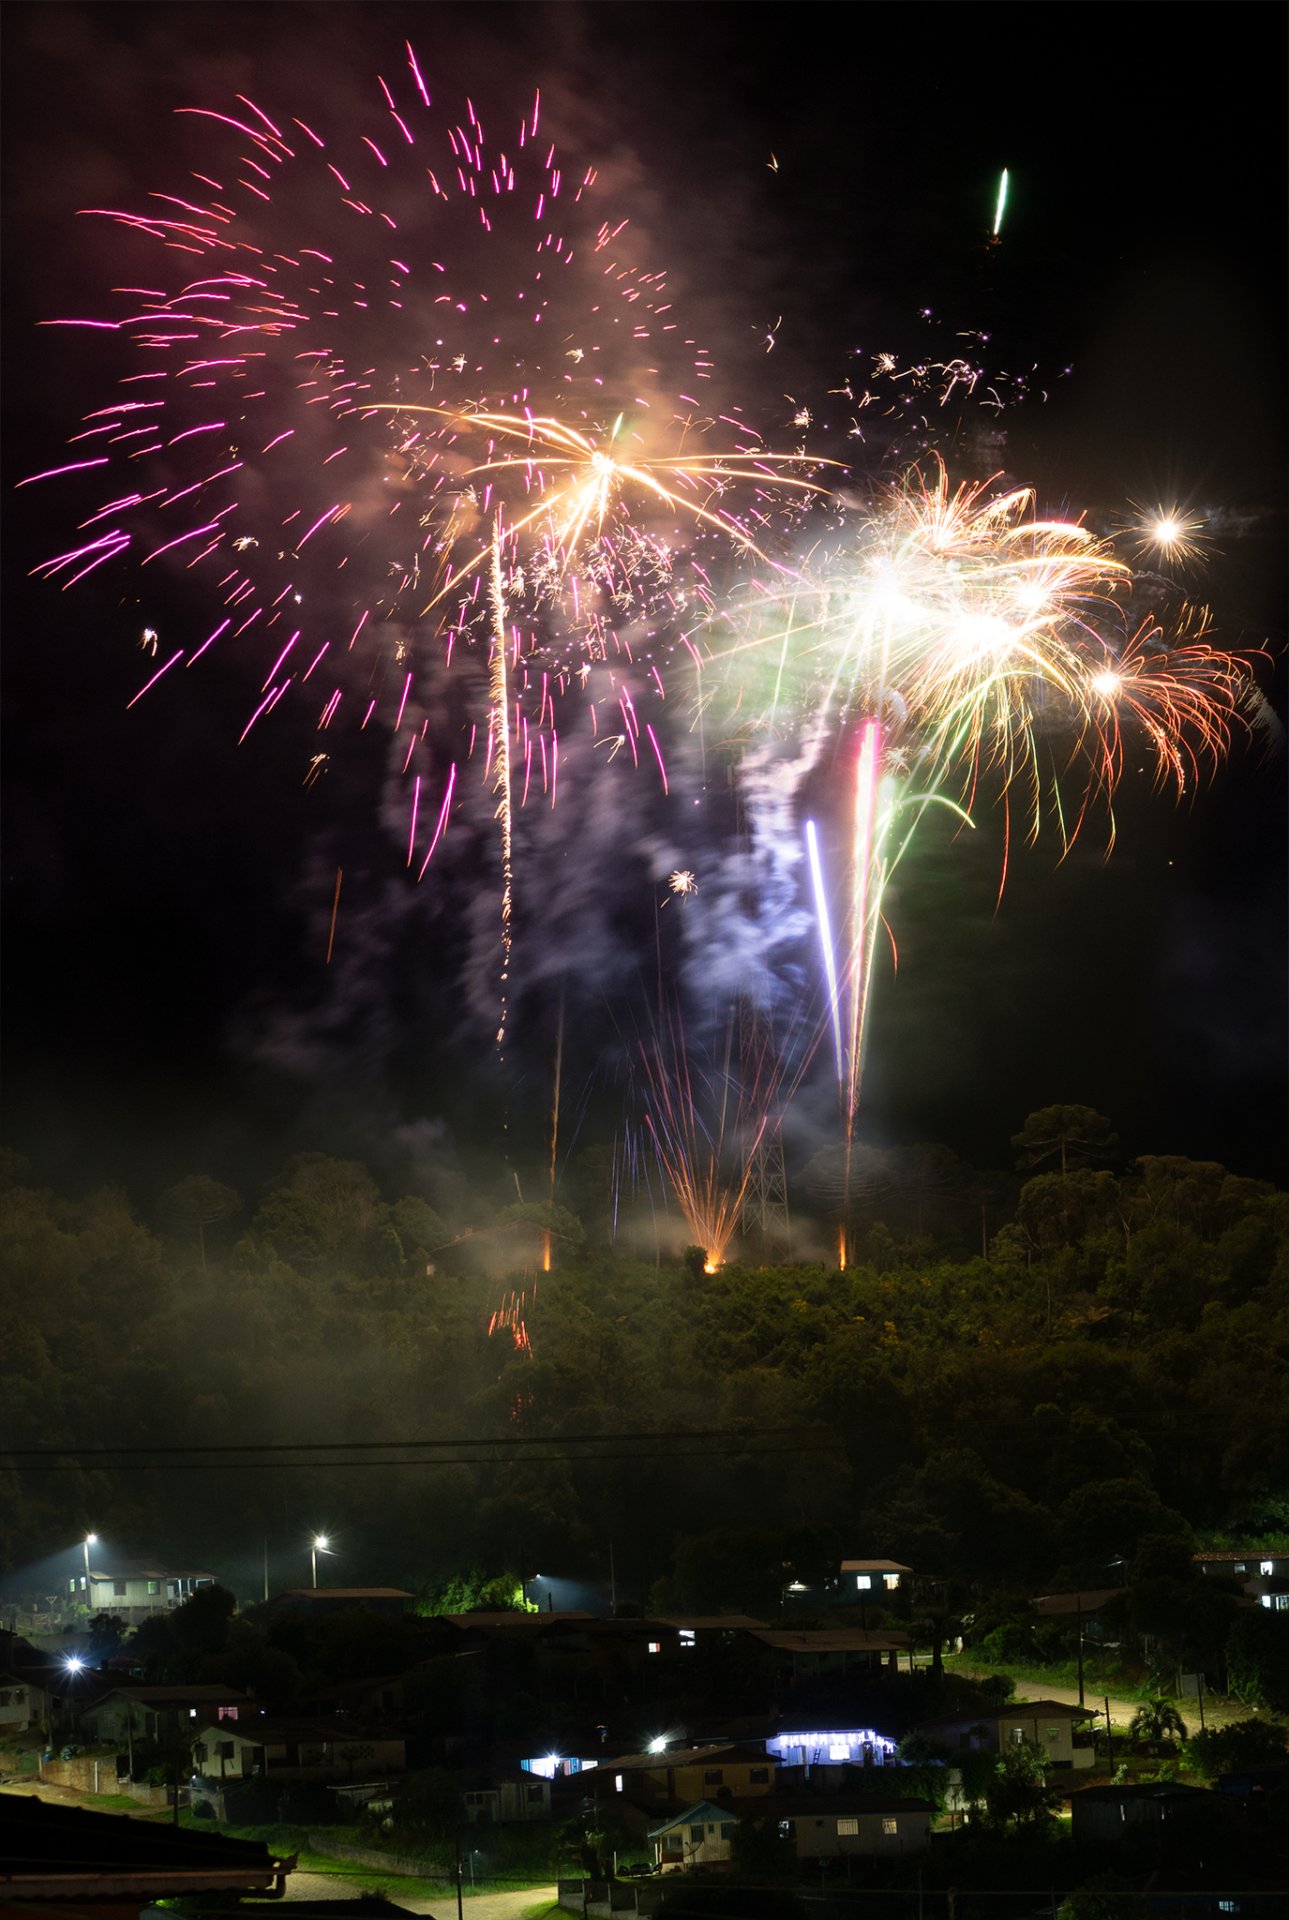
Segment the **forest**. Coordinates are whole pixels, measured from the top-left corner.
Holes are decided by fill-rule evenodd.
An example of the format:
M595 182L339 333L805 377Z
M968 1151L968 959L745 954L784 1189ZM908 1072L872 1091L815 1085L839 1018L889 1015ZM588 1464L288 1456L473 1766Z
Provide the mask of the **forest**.
M987 1177L938 1146L860 1152L848 1226L853 1261L737 1258L705 1274L701 1248L679 1254L620 1213L612 1148L586 1146L563 1168L554 1203L514 1203L497 1191L388 1195L360 1162L297 1154L251 1196L197 1172L140 1207L119 1187L66 1195L40 1186L17 1154L4 1160L0 1257L7 1284L0 1387L5 1591L39 1586L38 1565L94 1531L117 1549L211 1572L243 1601L307 1580L314 1531L334 1542L320 1583L402 1585L424 1598L503 1577L557 1576L624 1605L778 1617L791 1582L811 1587L857 1551L887 1555L941 1581L960 1609L982 1595L1183 1580L1197 1542L1243 1546L1289 1530L1289 1439L1283 1385L1289 1353L1289 1194L1213 1163L1150 1154L1122 1164L1109 1121L1080 1107L1031 1114L1016 1136L1016 1171ZM837 1228L826 1165L802 1182L814 1218L793 1223L794 1239L822 1247Z

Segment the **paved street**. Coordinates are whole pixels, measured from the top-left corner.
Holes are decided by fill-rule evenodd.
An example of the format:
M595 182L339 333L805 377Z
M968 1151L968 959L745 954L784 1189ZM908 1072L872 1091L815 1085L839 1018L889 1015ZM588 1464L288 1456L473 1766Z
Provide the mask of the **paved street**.
M464 1920L518 1920L526 1911L554 1905L556 1889L552 1887L463 1896L462 1908ZM364 1890L361 1884L345 1880L335 1875L297 1871L287 1878L286 1901L357 1899ZM405 1895L391 1885L386 1895L393 1903L413 1913L434 1916L436 1920L456 1920L456 1901L454 1892L432 1899L410 1894Z

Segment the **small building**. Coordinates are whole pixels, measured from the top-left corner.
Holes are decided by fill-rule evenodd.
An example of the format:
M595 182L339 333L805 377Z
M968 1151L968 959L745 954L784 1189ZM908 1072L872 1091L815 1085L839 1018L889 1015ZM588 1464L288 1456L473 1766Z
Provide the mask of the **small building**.
M1093 1710L1050 1700L1015 1702L1001 1708L980 1708L952 1718L921 1723L916 1731L954 1750L1002 1753L1010 1747L1030 1744L1038 1749L1046 1766L1061 1769L1090 1768L1095 1760L1092 1745L1076 1745L1074 1735L1078 1724L1096 1718Z
M1239 1586L1246 1598L1265 1608L1275 1611L1289 1611L1289 1553L1255 1547L1229 1550L1204 1550L1193 1555L1193 1561L1201 1575L1233 1580Z
M1239 1802L1221 1793L1177 1783L1155 1782L1087 1787L1071 1794L1072 1837L1077 1845L1111 1846L1149 1834L1160 1834L1165 1827L1181 1834L1194 1825L1197 1814L1226 1823L1239 1816Z
M724 1744L621 1756L599 1762L599 1775L612 1781L613 1791L640 1805L662 1808L689 1805L717 1795L740 1799L755 1798L773 1792L777 1762L763 1750Z
M918 1797L898 1795L811 1794L806 1796L776 1796L774 1806L783 1826L790 1829L799 1861L818 1861L848 1855L870 1857L926 1851L933 1811L929 1801Z
M27 1674L0 1668L0 1734L20 1732L37 1725L49 1715L54 1697L51 1691Z
M406 1770L406 1741L387 1727L369 1729L319 1721L255 1720L236 1722L212 1719L198 1726L192 1743L193 1771L216 1782L248 1779L338 1781L380 1778Z
M731 1807L700 1800L647 1833L647 1838L654 1848L656 1862L662 1871L696 1867L728 1867L731 1859L730 1834L739 1817Z
M839 1598L845 1601L865 1601L871 1599L888 1603L909 1584L914 1571L902 1563L880 1558L842 1560Z
M91 1614L116 1614L133 1626L151 1615L178 1607L196 1592L217 1583L213 1572L169 1569L153 1560L117 1560L110 1571L91 1569L68 1579L68 1598L87 1606Z
M770 1629L754 1631L749 1637L772 1651L788 1670L792 1685L826 1676L842 1677L857 1670L872 1671L883 1667L896 1671L901 1653L912 1654L912 1640L908 1634L892 1629L837 1628L833 1629Z
M840 1785L841 1768L898 1765L896 1738L868 1727L836 1728L803 1728L795 1723L767 1738L766 1749L784 1769L801 1769L803 1782L830 1781L835 1773L835 1784Z
M549 1821L551 1816L551 1788L549 1778L526 1770L496 1768L462 1774L462 1803L466 1819L472 1824L513 1824Z

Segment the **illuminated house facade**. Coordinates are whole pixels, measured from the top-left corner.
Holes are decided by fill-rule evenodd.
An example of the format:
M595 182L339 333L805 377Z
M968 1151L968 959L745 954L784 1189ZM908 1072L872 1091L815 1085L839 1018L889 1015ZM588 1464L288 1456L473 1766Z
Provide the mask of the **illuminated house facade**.
M852 1729L787 1729L766 1740L766 1749L782 1767L801 1767L806 1780L830 1768L849 1766L897 1766L895 1739L870 1728Z
M689 1805L717 1796L745 1800L773 1792L777 1763L767 1752L725 1744L622 1756L601 1762L600 1777L611 1779L614 1792L643 1806Z
M700 1867L728 1867L731 1858L730 1835L738 1817L729 1807L703 1800L691 1805L678 1815L649 1832L647 1837L653 1845L657 1864L663 1870Z

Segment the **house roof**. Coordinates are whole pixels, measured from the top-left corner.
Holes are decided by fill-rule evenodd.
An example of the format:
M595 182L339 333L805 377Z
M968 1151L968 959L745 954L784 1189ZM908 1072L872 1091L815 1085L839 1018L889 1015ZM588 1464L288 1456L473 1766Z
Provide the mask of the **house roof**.
M1282 1551L1256 1546L1243 1549L1223 1550L1209 1550L1197 1552L1191 1557L1195 1563L1240 1563L1259 1562L1263 1560L1280 1561L1289 1560L1289 1555Z
M846 1559L841 1562L841 1572L877 1571L881 1572L912 1573L913 1569L904 1564L887 1559L873 1558L875 1559Z
M116 1559L110 1569L90 1568L90 1579L96 1581L148 1578L163 1579L188 1579L213 1580L217 1577L208 1570L169 1567L157 1562L144 1559Z
M98 1707L115 1698L146 1706L163 1706L169 1704L194 1707L229 1704L255 1706L254 1698L237 1688L213 1684L179 1686L123 1684L112 1687L93 1704Z
M777 1764L774 1756L769 1756L762 1750L742 1747L728 1742L687 1748L665 1749L656 1753L635 1754L597 1760L599 1771L664 1771L671 1768L713 1764L772 1766Z
M1213 1790L1190 1786L1183 1782L1152 1782L1094 1786L1076 1790L1070 1795L1071 1803L1117 1805L1124 1802L1163 1802L1173 1800L1196 1800L1200 1798L1212 1800L1218 1797Z
M155 1897L192 1891L233 1891L271 1888L281 1869L294 1864L293 1858L282 1859L263 1844L121 1815L104 1814L24 1796L6 1800L4 1861L0 1868L0 1895L44 1902L60 1898L80 1902L88 1888L96 1901L110 1895Z
M257 1745L275 1744L285 1741L308 1742L327 1745L366 1741L399 1742L405 1738L402 1732L389 1727L369 1728L362 1724L329 1720L284 1717L274 1719L258 1718L244 1722L201 1721L194 1732L195 1739L207 1732Z
M732 1807L704 1800L692 1805L655 1828L648 1830L647 1837L651 1840L684 1825L718 1823L722 1825L734 1824L740 1816Z
M767 1628L770 1622L738 1614L710 1616L659 1616L649 1624L664 1626L679 1630L701 1631L720 1630L737 1630L748 1631Z
M998 1708L984 1707L949 1716L933 1718L919 1723L919 1730L928 1731L938 1727L969 1727L975 1725L986 1725L1012 1719L1061 1718L1096 1718L1100 1710L1047 1699L1013 1702Z
M912 1646L910 1635L896 1630L866 1630L854 1628L796 1630L780 1629L755 1631L753 1637L778 1650L794 1652L823 1654L831 1653L902 1651Z

